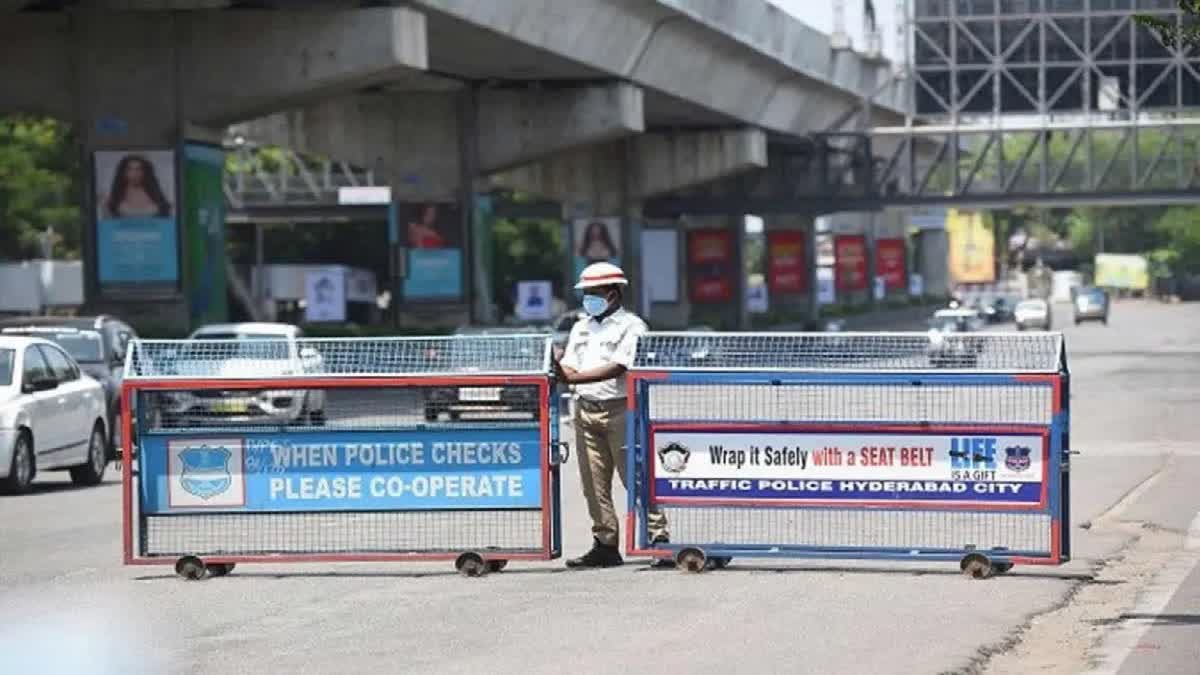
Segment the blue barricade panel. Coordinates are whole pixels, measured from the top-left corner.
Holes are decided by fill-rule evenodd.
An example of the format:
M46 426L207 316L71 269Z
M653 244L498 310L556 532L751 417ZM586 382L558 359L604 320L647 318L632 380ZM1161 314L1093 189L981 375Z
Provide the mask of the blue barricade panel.
M792 556L956 560L973 551L1000 562L1059 564L1069 556L1066 502L1069 445L1065 362L1061 335L954 335L962 344L935 344L931 335L913 334L649 334L639 342L638 362L631 377L630 456L630 509L637 527L629 551L653 554L696 547L711 556ZM649 545L644 516L651 507L666 514L672 541L668 547ZM948 350L957 362L943 361Z
M557 557L560 551L556 411L550 404L549 339L542 335L496 337L346 340L137 341L131 346L125 392L129 412L126 484L126 562L166 562L184 556L230 561L453 558L466 552L503 560Z

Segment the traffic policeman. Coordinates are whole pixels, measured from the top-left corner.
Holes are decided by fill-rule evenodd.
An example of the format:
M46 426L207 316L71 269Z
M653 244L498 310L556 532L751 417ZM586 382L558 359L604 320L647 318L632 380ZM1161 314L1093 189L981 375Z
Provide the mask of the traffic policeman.
M576 322L571 331L561 360L555 360L556 372L561 382L575 386L575 416L576 449L582 487L592 522L593 546L589 552L566 563L569 568L613 567L624 563L618 549L619 525L612 498L612 481L614 467L623 485L628 489L626 470L626 397L625 372L634 362L637 340L648 328L642 319L621 306L628 281L621 268L606 262L599 262L585 267L575 288L583 291L583 308L587 316ZM666 519L659 511L648 513L648 530L653 543L668 543Z

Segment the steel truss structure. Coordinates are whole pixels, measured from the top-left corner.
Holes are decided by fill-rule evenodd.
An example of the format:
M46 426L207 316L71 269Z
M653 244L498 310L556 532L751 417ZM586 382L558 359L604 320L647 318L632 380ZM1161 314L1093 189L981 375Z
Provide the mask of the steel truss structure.
M847 210L873 210L888 206L940 204L985 207L1019 204L1116 204L1200 202L1200 114L1200 47L1166 44L1134 16L1147 15L1181 28L1188 21L1174 0L915 0L903 31L908 43L907 63L896 75L906 79L913 114L904 126L871 128L870 101L845 117L837 129L815 134L804 142L773 141L769 168L727 183L654 200L646 206L651 216L710 213L823 213ZM858 130L844 129L856 121Z

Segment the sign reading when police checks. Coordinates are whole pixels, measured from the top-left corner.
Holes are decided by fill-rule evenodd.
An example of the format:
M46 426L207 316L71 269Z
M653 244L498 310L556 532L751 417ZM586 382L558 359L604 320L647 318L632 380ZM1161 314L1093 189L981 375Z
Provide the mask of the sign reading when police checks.
M144 509L148 512L206 509L234 511L287 511L539 508L541 504L539 433L535 430L467 430L450 433L404 432L334 432L281 434L275 433L172 438L151 435L144 440L143 469Z
M757 500L864 502L911 502L1013 504L1036 507L1042 500L1044 437L1034 434L933 434L770 432L759 433L705 432L657 432L654 436L655 499L663 501L697 499L726 501Z

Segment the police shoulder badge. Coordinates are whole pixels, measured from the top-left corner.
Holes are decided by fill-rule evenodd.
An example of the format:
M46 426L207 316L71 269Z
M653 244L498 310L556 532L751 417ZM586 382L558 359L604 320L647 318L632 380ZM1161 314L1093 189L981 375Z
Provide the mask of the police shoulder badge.
M688 460L690 456L690 451L684 446L676 442L672 442L658 449L658 454L661 464L665 471L676 474L680 473L686 468Z

